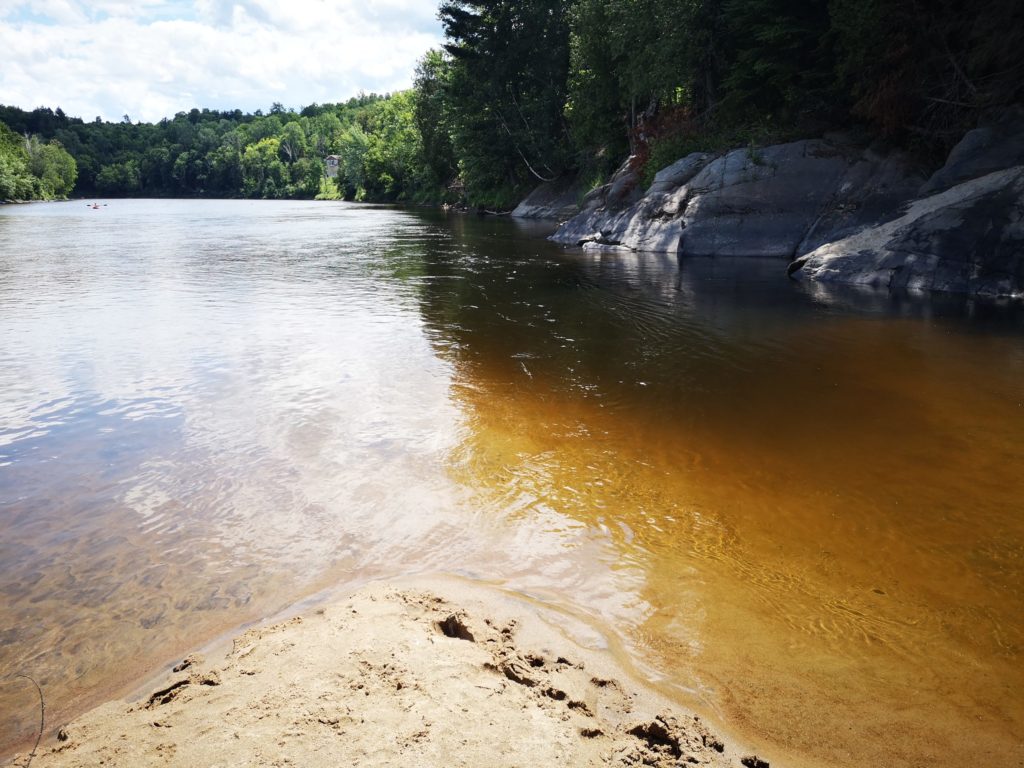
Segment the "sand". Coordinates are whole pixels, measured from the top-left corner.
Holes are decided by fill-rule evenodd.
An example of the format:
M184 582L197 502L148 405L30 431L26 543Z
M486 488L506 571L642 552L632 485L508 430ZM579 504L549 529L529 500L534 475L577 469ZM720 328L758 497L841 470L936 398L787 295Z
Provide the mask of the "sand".
M336 599L303 615L245 631L214 662L196 654L180 662L137 702L112 701L65 725L42 745L30 763L35 768L94 766L403 766L418 768L462 766L722 766L764 768L768 763L725 744L699 718L629 678L606 651L580 646L527 602L464 585L435 580L426 583L376 584ZM23 752L12 763L24 767L30 756Z

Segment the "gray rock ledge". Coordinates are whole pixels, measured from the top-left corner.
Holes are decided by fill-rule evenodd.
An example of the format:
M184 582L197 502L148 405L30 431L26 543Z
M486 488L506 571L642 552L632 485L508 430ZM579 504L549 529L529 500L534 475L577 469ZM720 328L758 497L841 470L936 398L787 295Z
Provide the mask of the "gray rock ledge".
M967 293L980 296L1024 298L1024 164L954 185L943 192L915 201L900 217L819 247L790 264L789 272L794 278L883 288Z

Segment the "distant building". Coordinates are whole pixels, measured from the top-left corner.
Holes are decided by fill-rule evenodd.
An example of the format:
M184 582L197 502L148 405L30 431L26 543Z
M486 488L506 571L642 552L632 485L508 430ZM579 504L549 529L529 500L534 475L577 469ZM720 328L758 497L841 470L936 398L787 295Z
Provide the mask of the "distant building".
M326 172L327 178L337 178L341 157L336 155L330 155L325 158Z

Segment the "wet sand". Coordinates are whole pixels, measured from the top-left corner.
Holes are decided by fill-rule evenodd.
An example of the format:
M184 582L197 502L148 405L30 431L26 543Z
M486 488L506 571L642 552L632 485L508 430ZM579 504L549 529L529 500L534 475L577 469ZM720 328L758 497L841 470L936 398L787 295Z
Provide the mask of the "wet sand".
M370 585L299 616L248 630L234 637L227 653L189 656L135 702L112 701L49 733L31 763L37 767L106 766L323 765L512 766L535 765L768 766L767 762L721 739L697 717L633 680L591 636L586 648L569 637L564 621L508 594L444 578ZM30 755L22 752L12 763L25 766Z

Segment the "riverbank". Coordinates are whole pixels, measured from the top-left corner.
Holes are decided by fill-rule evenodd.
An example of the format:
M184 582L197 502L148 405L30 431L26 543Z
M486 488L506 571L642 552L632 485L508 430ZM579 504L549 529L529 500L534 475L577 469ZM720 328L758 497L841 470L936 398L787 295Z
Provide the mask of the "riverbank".
M958 141L941 168L925 168L909 154L851 134L833 133L822 137L760 147L737 147L723 153L694 152L659 170L645 189L643 161L629 157L607 183L586 193L573 179L541 185L516 208L513 217L554 219L562 223L551 239L561 244L589 249L666 253L686 257L753 257L779 260L795 280L921 292L940 292L1009 299L1024 298L1024 264L1020 256L1024 232L1024 111L1017 107L992 116Z
M421 579L365 587L304 614L238 634L222 658L187 657L135 702L112 701L67 724L48 724L49 735L31 762L34 766L153 765L398 765L414 759L416 765L512 766L537 765L768 766L766 762L724 742L695 716L639 684L603 650L597 636L578 643L553 614L507 594L446 579ZM15 757L12 765L25 765L28 753Z

